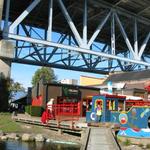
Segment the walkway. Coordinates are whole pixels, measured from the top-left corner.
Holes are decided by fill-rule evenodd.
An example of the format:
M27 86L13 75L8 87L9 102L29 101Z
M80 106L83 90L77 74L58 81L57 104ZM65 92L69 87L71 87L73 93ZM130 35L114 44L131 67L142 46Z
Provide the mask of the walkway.
M56 120L48 120L50 121L46 124L43 124L41 121L41 117L34 117L27 114L19 114L16 116L11 117L15 120L15 121L25 123L36 125L48 127L51 129L56 129L54 130L62 129L62 131L77 133L80 133L81 135L81 131L86 128L87 128L87 123L83 123L85 122L85 119L83 118L81 118L73 124L73 127L72 125L72 121L61 121L58 125L58 121Z
M98 127L96 128L90 128L89 133L87 136L88 136L87 139L86 147L82 150L119 150L119 148L112 134L111 129L103 127L103 128Z

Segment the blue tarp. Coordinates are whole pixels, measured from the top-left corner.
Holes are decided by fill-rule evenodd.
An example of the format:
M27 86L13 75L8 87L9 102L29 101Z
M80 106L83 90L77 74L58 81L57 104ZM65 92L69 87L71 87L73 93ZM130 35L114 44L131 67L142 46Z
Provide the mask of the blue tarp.
M11 96L12 94L12 102L15 102L23 98L27 97L27 92L23 91L19 91L15 92L12 92Z

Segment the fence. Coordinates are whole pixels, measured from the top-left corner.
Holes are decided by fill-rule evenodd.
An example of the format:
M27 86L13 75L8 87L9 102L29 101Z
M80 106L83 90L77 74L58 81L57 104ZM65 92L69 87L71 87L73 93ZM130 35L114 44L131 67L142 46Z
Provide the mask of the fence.
M71 103L67 104L59 104L47 105L46 111L44 112L46 117L44 117L45 119L44 118L44 123L46 118L46 122L48 122L48 120L57 120L58 122L58 127L62 121L71 121L72 125L73 128L74 121L78 121L79 120L80 112L80 103ZM41 116L43 117L43 115Z

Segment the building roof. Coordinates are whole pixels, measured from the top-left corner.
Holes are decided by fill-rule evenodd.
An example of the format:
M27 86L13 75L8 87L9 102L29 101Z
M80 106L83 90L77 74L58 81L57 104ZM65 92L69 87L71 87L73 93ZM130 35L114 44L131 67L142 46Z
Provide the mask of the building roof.
M63 87L64 86L70 88L75 88L84 89L95 90L99 91L101 89L97 87L87 86L75 85L69 84L55 83L44 83L44 85L49 86L56 86Z
M149 79L150 81L150 70L144 70L142 71L127 72L123 73L118 73L110 75L104 82L104 84L107 84L108 81L115 82L113 83L119 82L132 81L147 80Z
M129 90L133 89L137 89L144 90L145 86L145 84L143 83L134 83L130 84L126 84L124 88L127 89L131 89Z
M102 80L106 78L104 77L99 78L97 77L93 77L89 76L81 75L80 78L82 77L86 78L95 79Z
M13 92L12 95L12 102L16 102L22 99L27 97L27 92L21 91L16 91L18 92Z
M80 76L80 85L85 86L96 86L101 84L105 81L103 80L106 80L106 78L98 78L87 76Z

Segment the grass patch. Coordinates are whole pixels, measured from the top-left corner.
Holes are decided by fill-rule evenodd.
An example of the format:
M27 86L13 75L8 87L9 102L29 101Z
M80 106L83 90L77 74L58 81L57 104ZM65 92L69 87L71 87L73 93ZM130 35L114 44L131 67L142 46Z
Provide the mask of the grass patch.
M6 133L42 133L42 129L44 128L38 126L25 124L23 123L16 122L11 118L11 114L9 113L0 113L0 130Z
M7 133L12 132L21 132L21 128L20 125L11 119L11 114L9 113L0 113L0 130L2 130L4 132L9 132Z
M126 146L127 146L131 145L131 141L129 139L125 139L127 140L122 143Z

